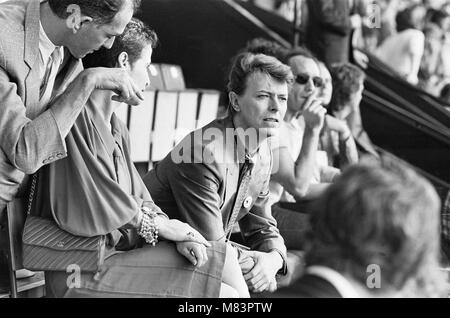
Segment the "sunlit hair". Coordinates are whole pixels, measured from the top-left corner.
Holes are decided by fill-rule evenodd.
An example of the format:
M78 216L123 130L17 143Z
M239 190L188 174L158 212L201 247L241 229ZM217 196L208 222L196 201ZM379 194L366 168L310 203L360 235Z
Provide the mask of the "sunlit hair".
M91 17L96 23L101 24L108 24L113 20L115 16L121 9L124 4L131 2L135 13L141 4L141 0L48 0L49 5L52 11L59 17L63 19L67 18L69 14L67 11L68 5L74 4L79 6L82 14Z
M234 60L229 76L228 91L236 93L238 95L242 95L245 91L247 87L247 80L251 74L258 73L258 72L269 76L280 82L284 82L288 84L292 84L293 78L290 67L284 64L277 59L273 57L262 54L254 54L245 52L238 55Z
M356 66L349 63L333 64L329 70L332 77L333 88L332 99L330 103L330 111L339 111L348 105L352 103L356 92L358 92L365 79L365 75L363 71Z
M279 82L284 82L291 86L293 80L293 76L290 67L284 64L274 57L261 54L254 54L246 52L237 55L234 60L229 74L229 78L227 88L229 92L233 92L239 95L244 94L247 87L247 82L251 75L257 73L265 74ZM229 111L234 115L234 109L229 106Z
M381 289L369 290L378 294L400 292L404 296L439 296L446 279L438 269L440 245L439 216L440 202L436 192L429 182L409 168L395 160L383 157L380 161L364 159L361 164L348 168L326 192L320 200L311 218L311 232L309 233L307 259L308 265L320 265L327 266L350 276L364 286L368 277L367 270L368 266L374 264L381 268Z
M153 48L155 48L158 42L158 38L155 32L140 20L133 18L127 25L123 33L115 39L113 46L109 50L103 47L94 53L87 55L83 60L84 68L99 67L107 67L111 68L117 66L118 57L123 52L127 52L129 63L132 64L139 59L144 48L149 45Z

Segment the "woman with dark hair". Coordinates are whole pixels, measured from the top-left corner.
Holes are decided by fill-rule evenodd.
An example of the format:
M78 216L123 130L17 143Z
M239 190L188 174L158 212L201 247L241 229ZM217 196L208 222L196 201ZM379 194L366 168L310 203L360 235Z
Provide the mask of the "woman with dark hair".
M171 219L155 204L131 161L129 136L125 125L119 121L113 112L121 103L112 100L113 92L99 89L94 91L66 139L68 157L47 166L38 174L36 196L33 202L32 214L54 219L60 228L72 234L87 237L105 235L105 260L96 274L82 272L77 288L67 287L68 274L64 272L46 272L47 296L54 297L227 297L249 296L234 250L221 243L207 242L201 234L186 223ZM110 50L99 50L84 61L87 67L118 67L127 71L142 91L150 84L148 73L153 49L157 42L157 35L140 21L133 19L127 26L123 34L118 37Z

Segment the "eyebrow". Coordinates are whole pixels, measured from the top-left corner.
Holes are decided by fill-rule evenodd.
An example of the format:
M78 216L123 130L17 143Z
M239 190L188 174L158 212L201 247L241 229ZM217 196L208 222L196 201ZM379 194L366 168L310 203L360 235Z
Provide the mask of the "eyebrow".
M277 93L264 90L259 90L258 93L265 93L271 95L287 96L287 94L283 93L278 93L277 95Z

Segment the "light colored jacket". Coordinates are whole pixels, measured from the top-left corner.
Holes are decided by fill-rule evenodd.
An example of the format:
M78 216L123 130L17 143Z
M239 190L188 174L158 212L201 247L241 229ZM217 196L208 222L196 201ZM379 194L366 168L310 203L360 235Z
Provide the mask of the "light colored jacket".
M0 35L0 212L4 209L5 205L21 192L27 180L26 175L36 172L42 166L67 156L65 143L51 109L43 109L39 102L40 79L39 74L39 36L40 4L39 0L16 0L0 4L0 24L2 28ZM82 69L82 64L66 50L67 61L59 72L54 85L53 96L59 95Z

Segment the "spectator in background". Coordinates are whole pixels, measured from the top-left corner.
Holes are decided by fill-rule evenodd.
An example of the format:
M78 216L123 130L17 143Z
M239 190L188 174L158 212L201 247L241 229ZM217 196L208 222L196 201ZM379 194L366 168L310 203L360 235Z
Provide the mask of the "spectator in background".
M444 48L446 37L446 33L448 32L450 23L450 16L443 11L437 10L430 10L429 19L424 29L425 41L425 45L424 54L421 63L419 75L420 85L426 91L436 96L439 95L439 92L442 87L441 83L445 82L445 78L446 74L444 61L449 58L444 56Z
M352 139L354 138L360 151L364 154L370 154L377 157L378 155L362 125L360 109L360 105L362 98L362 93L364 89L364 83L365 75L363 71L356 66L348 63L334 65L331 69L330 68L333 80L333 96L329 108L329 112L337 119L346 122L350 130L352 138L347 139L343 136L340 143L353 143ZM346 154L348 161L341 164L347 164L357 162L358 155L350 152ZM345 149L353 151L354 147L347 145Z
M307 241L306 274L289 287L280 290L280 294L286 297L318 297L331 298L342 297L346 298L365 297L446 297L446 276L439 271L440 236L439 225L439 198L430 183L411 169L392 159L382 158L380 162L372 160L350 167L331 185L318 203L317 209L311 217L311 230Z
M326 115L323 129L320 138L319 149L326 152L328 160L328 165L341 169L348 165L358 162L359 157L354 138L346 121L347 116L346 112L338 111L335 112L335 107L330 107L333 95L336 101L337 96L346 89L340 86L340 83L336 83L336 89L341 91L333 93L333 79L328 69L323 62L319 62L320 73L324 83L320 91L319 96L322 100L324 107L328 108L328 115ZM355 79L355 83L358 83L357 87L351 87L356 91L361 89L359 83L361 79ZM353 106L348 105L351 111Z
M332 78L328 68L323 62L319 61L318 60L318 64L320 72L320 76L323 80L323 84L321 88L319 89L318 98L322 101L322 105L327 109L331 101L333 89Z
M398 33L392 35L383 42L380 47L376 50L375 55L382 61L398 73L402 77L413 85L418 85L418 74L423 54L424 53L425 39L422 30L425 13L425 9L420 5L414 5L397 14L396 20Z
M354 0L306 0L305 9L302 8L302 22L304 30L305 40L304 44L321 60L325 62L327 66L337 63L348 62L351 43L351 36L353 29L361 27L361 16L357 13L353 14L355 5Z
M377 0L375 3L379 6L381 13L381 17L380 26L377 43L377 46L381 45L386 39L393 35L397 33L397 28L396 17L398 13L401 6L401 0Z
M446 109L450 111L450 83L446 83L448 84L445 84L440 93L440 98L443 102L447 103L447 105Z
M319 137L325 118L326 110L322 105L322 100L317 97L323 84L318 65L316 60L308 50L300 47L292 50L286 58L296 79L289 92L288 108L281 127L278 142L272 143L273 165L270 187L269 201L272 206L272 213L277 221L280 232L285 240L288 249L301 250L304 242L303 236L305 229L309 202L316 199L340 172L339 170L329 166L324 152L318 152Z

